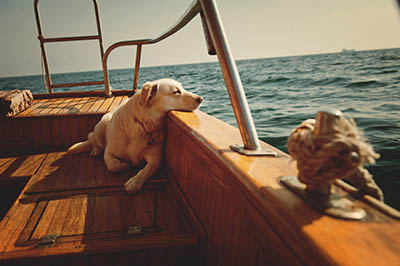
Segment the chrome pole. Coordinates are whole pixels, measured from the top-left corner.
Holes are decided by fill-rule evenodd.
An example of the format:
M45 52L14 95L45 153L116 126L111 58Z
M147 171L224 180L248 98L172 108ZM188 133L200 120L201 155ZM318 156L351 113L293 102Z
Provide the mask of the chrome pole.
M213 41L214 46L217 53L218 59L228 91L241 135L244 146L238 145L231 145L232 149L241 153L252 155L263 155L270 154L268 150L267 154L260 146L257 134L247 101L237 67L232 55L230 48L222 23L218 9L215 0L199 0L203 11L206 22L206 25Z
M142 45L140 44L137 45L136 56L135 70L134 74L133 91L136 92L137 88L138 80L139 70L140 68L141 52Z

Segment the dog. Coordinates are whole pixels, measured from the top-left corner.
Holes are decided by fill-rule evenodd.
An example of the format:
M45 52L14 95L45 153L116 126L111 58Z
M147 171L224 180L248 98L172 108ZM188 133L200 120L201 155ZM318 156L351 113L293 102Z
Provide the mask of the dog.
M142 89L129 99L114 110L104 115L96 125L93 131L88 136L88 140L74 144L68 149L66 154L73 154L91 151L91 156L99 156L104 153L104 160L108 170L112 172L118 172L126 170L131 166L137 167L144 163L146 165L137 174L126 181L124 185L125 190L129 193L135 193L139 191L147 179L156 172L161 162L162 153L165 131L166 113L171 110L188 111L193 111L197 109L203 101L202 97L184 90L180 82L170 79L161 79L143 84Z

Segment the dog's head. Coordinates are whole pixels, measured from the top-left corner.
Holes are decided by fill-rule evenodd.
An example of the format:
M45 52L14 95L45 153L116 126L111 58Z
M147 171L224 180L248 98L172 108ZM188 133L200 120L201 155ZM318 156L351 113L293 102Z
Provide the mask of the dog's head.
M140 93L140 104L148 106L157 111L162 112L167 112L171 110L192 111L198 108L201 103L203 99L202 97L184 90L181 83L172 79L162 79L150 82L147 82L144 84Z

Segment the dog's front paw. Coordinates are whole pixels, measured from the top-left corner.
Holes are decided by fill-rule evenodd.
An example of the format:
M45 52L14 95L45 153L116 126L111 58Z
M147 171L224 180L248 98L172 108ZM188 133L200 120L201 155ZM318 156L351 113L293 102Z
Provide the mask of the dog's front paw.
M127 193L133 194L139 192L143 185L143 182L142 182L136 178L134 176L124 183L124 188Z

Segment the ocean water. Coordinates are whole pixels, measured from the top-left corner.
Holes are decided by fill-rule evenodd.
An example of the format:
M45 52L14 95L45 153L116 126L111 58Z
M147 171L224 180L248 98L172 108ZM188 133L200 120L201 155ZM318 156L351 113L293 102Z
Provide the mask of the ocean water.
M237 64L259 137L263 140L287 152L286 146L287 138L291 131L305 119L313 118L318 111L329 108L341 110L346 116L354 119L381 157L376 164L368 167L379 186L384 190L385 202L400 210L400 53L400 49L379 50L273 58L237 61ZM236 122L218 63L203 63L201 64L180 65L140 68L139 85L147 81L168 77L180 81L186 89L203 96L204 101L200 109L229 123L236 126ZM0 90L13 89L29 89L35 93L44 92L42 76L22 76L24 77L0 78ZM101 71L52 75L53 82L58 83L100 80L104 77ZM113 90L132 88L133 69L110 70L110 79ZM93 87L89 89L103 89L103 86ZM67 90L80 90L88 88L73 88Z

